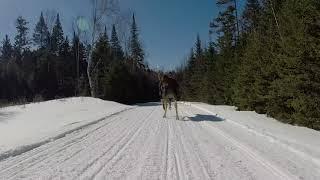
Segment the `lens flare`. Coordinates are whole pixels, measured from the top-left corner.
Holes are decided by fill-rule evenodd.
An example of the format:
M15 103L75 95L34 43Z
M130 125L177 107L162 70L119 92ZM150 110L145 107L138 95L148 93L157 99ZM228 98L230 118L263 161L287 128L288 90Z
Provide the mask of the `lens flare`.
M86 18L82 17L78 17L77 20L77 25L79 29L79 30L84 31L88 31L89 29L89 24Z

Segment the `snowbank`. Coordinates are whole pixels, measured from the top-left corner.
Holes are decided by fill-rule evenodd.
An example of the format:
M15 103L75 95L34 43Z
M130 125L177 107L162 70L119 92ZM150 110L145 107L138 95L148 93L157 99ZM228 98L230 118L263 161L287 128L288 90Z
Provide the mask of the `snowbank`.
M113 114L123 111L132 107L117 103L88 97L80 97L74 98L63 99L17 106L8 107L0 109L0 160L9 156L15 155L34 148L59 137L90 124L91 124Z
M294 126L289 124L285 124L272 118L268 117L264 114L258 114L253 111L236 111L237 108L232 106L215 106L202 103L184 103L184 104L195 107L195 108L222 118L234 125L238 127L246 130L250 132L254 135L264 137L268 139L272 143L281 146L305 159L310 160L320 166L320 132L315 130L304 127Z

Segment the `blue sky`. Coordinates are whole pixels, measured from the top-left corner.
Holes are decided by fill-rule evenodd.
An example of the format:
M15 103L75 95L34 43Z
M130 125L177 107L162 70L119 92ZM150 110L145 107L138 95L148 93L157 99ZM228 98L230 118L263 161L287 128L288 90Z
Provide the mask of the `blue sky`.
M151 67L161 67L165 69L170 69L174 68L181 63L189 52L195 41L198 32L204 44L209 38L208 32L209 28L209 23L213 18L217 16L219 9L215 4L215 0L120 0L121 11L135 12L138 25L140 29L141 38L147 55L146 59L149 63ZM86 16L90 10L89 0L1 0L0 9L0 39L3 39L5 34L9 34L12 37L16 31L14 23L15 20L20 14L30 22L30 32L33 32L34 25L39 18L40 12L50 9L56 10L60 15L64 27L64 31L69 35L72 31L71 21L76 17L80 15Z

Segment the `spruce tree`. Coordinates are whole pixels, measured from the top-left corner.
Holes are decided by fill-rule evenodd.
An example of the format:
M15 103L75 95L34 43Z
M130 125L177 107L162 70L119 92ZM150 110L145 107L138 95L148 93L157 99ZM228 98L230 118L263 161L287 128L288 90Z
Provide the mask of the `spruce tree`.
M193 47L191 48L189 56L188 56L186 68L184 75L183 74L184 78L181 87L182 94L182 98L186 100L192 101L196 100L197 90L192 82L191 82L193 77L195 73L196 60Z
M89 85L87 74L87 69L88 65L87 60L88 57L87 56L86 49L84 45L80 40L78 36L77 36L74 31L73 37L71 51L72 58L74 61L75 67L74 76L75 74L76 83L75 94L78 95L88 95L90 88L88 87Z
M27 36L28 34L28 26L27 28L28 22L21 16L19 16L16 21L16 24L17 34L14 39L15 39L15 41L14 45L16 53L19 55L24 51L28 49L29 49L29 41Z
M298 1L288 0L282 4L286 8L280 9L281 13L277 14L278 22L280 26L280 34L286 35L281 38L275 39L278 51L274 51L274 61L272 64L272 68L276 69L276 77L271 85L267 106L269 114L283 121L301 125L316 129L320 129L320 112L318 104L320 103L320 94L319 88L320 82L318 77L320 77L319 44L320 26L315 19L319 18L320 9L319 11L320 4L313 0Z
M58 51L61 51L62 45L64 42L64 35L62 27L60 20L60 18L59 14L57 14L56 19L55 25L54 25L51 38L51 45L52 50L54 53L58 53Z
M105 27L105 30L100 36L97 43L96 44L92 53L91 72L94 82L96 88L95 89L97 97L104 98L102 97L106 95L104 93L105 85L105 78L108 74L109 70L109 66L112 60L111 55L110 47L106 29Z
M262 9L261 8L258 0L247 0L244 11L242 16L243 22L243 24L242 22L244 32L249 32L253 29L254 30L256 29L260 20L261 13Z
M116 30L115 25L113 24L111 36L111 42L110 40L111 45L111 48L113 55L114 53L114 57L118 60L122 60L124 58L124 54L118 38Z
M61 49L60 52L60 56L68 56L70 52L70 44L68 36L66 36L63 40L63 41L60 48Z
M219 99L224 99L223 102L219 101L219 103L232 104L232 99L233 91L232 89L233 81L236 75L236 71L238 63L238 59L236 57L237 34L237 19L235 13L236 10L235 6L234 1L229 0L223 1L225 0L219 0L216 4L223 5L223 9L210 25L213 30L212 31L217 33L218 37L217 38L217 48L219 55L215 63L217 68L214 75L216 80L217 86L217 95L223 96L218 98Z
M134 66L138 65L140 68L143 64L144 66L144 53L139 40L138 26L137 28L135 17L133 13L131 29L130 46L131 57L133 61L134 65L133 63Z
M203 55L203 51L201 43L200 35L198 33L197 35L195 47L195 54L196 58L199 58Z
M10 40L7 34L5 37L5 38L2 43L1 55L3 59L10 59L12 55L12 50L13 52L12 46L10 42Z
M48 45L50 41L48 28L45 22L42 11L39 20L36 25L34 32L33 37L34 44L38 46L40 48L46 48Z

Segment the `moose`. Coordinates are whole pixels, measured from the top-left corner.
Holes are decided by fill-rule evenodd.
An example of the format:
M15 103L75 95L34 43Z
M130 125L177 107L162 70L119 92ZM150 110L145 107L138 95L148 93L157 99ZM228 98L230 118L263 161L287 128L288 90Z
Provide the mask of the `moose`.
M161 102L164 110L165 111L163 117L166 118L167 111L168 107L169 104L171 108L171 102L174 101L174 104L176 112L176 119L179 120L177 103L178 97L178 90L179 86L176 80L164 74L165 75L163 75L159 73L158 75L159 79L159 94L161 98Z

